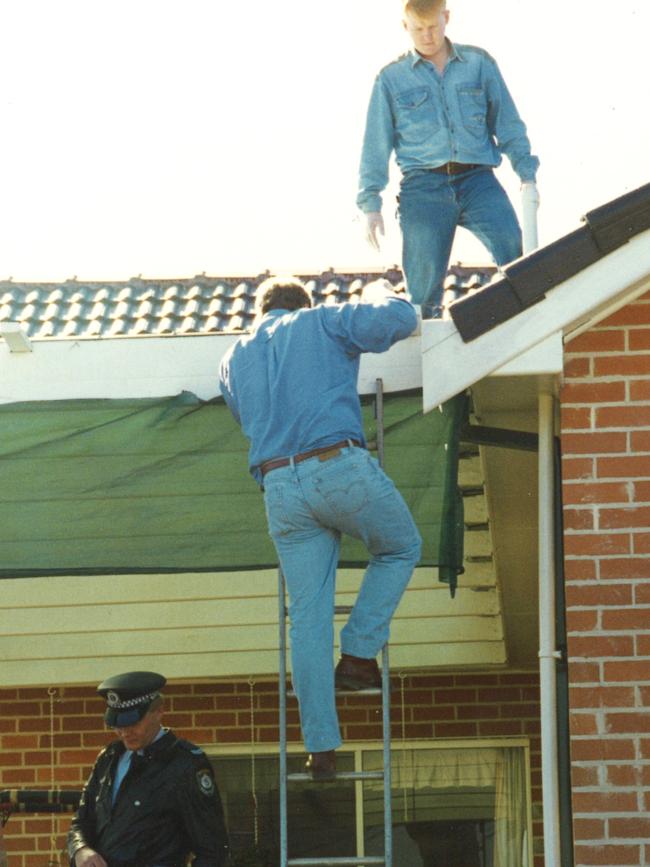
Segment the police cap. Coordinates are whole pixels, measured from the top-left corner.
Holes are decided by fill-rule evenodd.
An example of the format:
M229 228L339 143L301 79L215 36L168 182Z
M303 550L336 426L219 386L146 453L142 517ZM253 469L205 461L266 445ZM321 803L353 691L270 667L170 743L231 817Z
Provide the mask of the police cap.
M106 724L110 727L126 727L134 724L144 717L153 701L159 696L159 692L166 683L166 677L153 672L137 671L113 676L103 681L97 688L97 692L106 699L107 707L104 717Z

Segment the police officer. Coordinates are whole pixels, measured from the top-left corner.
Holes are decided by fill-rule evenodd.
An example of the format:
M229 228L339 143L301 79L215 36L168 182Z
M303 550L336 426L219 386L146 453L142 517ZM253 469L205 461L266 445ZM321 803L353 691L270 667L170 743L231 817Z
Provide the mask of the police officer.
M194 854L193 867L221 867L227 863L228 844L221 802L209 761L203 751L162 726L163 701L160 691L167 681L162 675L151 672L129 672L109 678L99 685L96 691L106 699L107 707L104 718L107 725L115 730L118 737L101 752L82 793L81 801L68 835L68 851L73 867L184 867L190 853Z

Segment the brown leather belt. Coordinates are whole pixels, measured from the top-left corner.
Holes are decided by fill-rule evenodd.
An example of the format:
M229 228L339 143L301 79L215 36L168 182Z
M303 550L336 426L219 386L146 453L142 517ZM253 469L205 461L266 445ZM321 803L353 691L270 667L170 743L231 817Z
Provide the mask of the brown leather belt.
M296 464L313 457L320 456L320 460L327 460L338 455L341 449L349 446L362 447L362 443L354 439L347 439L323 447L312 449L296 455L291 458L282 458L272 459L261 464L259 469L263 477L270 471L278 468L290 465L292 462Z
M454 162L450 162L430 170L433 172L450 175L463 173L478 168L482 168L481 164L466 164Z

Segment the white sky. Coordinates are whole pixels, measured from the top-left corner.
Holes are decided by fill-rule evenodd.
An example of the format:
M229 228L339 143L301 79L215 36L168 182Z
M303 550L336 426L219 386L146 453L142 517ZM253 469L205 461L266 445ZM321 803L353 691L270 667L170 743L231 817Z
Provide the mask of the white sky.
M354 206L360 145L370 87L377 70L409 46L400 24L400 0L110 0L0 0L0 204L0 280L128 279L133 276L255 275L263 270L300 272L384 267L400 262L399 232L393 216L395 181L386 199L387 238L379 255L365 245ZM448 0L451 16L448 33L453 40L483 45L496 57L543 164L538 177L541 196L540 243L546 243L576 227L584 212L649 181L650 129L648 50L650 0ZM482 247L461 230L451 260L474 264L489 261ZM518 207L518 181L507 162L498 173Z

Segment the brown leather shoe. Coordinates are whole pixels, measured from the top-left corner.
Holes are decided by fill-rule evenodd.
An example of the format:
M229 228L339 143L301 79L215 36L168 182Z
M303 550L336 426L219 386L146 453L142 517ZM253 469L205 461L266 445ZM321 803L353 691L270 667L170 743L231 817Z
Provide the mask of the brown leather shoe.
M335 750L310 753L307 761L305 765L306 772L311 776L313 780L330 780L336 778L336 757Z
M381 677L376 659L365 659L346 654L342 654L335 671L335 685L337 689L348 690L357 690L369 688L381 688L382 684Z

